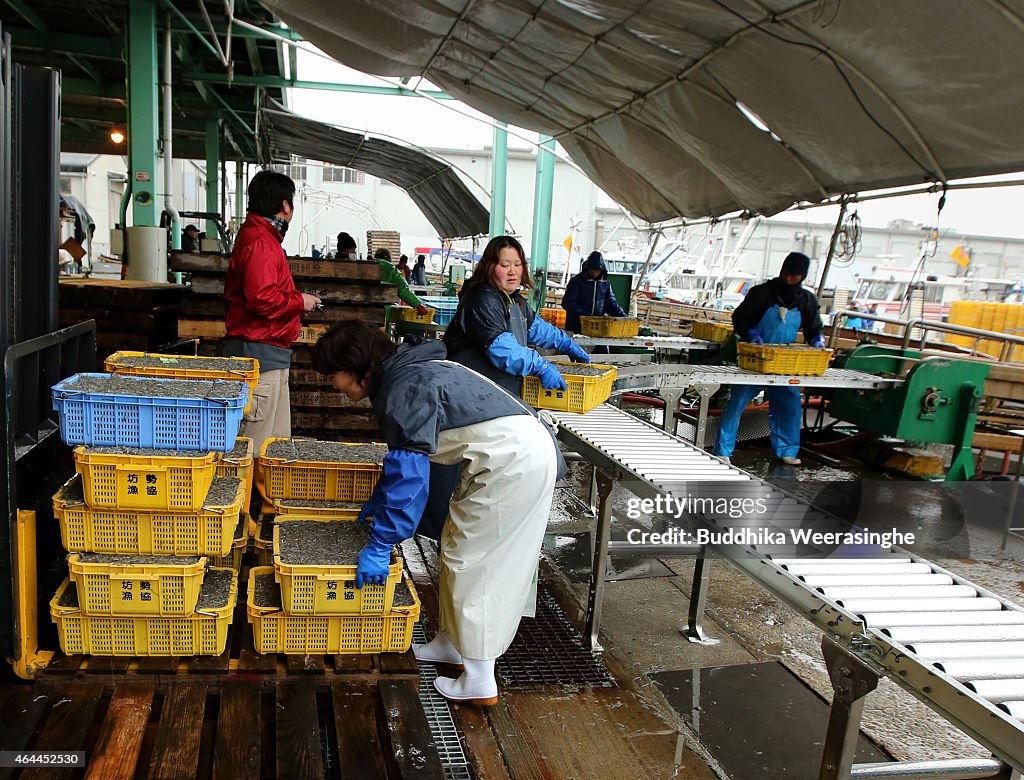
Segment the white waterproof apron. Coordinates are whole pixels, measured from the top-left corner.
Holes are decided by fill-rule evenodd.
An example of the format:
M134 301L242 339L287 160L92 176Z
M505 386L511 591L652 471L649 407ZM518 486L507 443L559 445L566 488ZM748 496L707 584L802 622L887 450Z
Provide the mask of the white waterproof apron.
M513 415L441 432L431 461L447 465L461 464L461 478L450 505L450 513L440 541L441 570L439 600L440 626L463 657L480 660L495 659L506 651L515 636L522 614L532 614L537 562L549 515L556 473L556 458L550 434L541 422L530 415Z

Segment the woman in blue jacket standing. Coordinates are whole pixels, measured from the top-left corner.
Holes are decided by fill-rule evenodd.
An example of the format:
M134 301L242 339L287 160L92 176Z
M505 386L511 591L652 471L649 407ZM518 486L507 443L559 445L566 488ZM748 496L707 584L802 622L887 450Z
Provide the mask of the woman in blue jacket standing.
M576 275L569 281L561 303L562 308L566 310L566 331L578 333L581 329L580 316L599 316L627 317L627 313L619 306L607 278L608 272L601 253L593 250L582 265L580 273Z
M817 349L825 346L818 302L814 294L801 286L809 271L810 259L802 253L791 252L785 259L778 277L753 287L732 314L735 333L740 340L755 344L789 344L795 341L798 332L802 327L806 344ZM726 459L732 456L741 415L749 402L764 388L769 405L770 442L775 455L788 465L800 465L801 393L797 386L732 386L730 397L721 416L718 440L714 453Z

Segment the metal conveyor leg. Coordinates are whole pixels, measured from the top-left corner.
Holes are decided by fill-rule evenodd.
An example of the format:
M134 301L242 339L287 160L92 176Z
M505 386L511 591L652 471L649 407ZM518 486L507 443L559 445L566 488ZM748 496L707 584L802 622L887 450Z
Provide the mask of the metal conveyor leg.
M611 494L614 483L613 478L602 470L595 469L597 492L599 496L599 506L592 574L590 584L584 641L592 652L602 652L603 648L598 640L609 548L611 516Z
M865 696L877 687L879 676L827 636L822 638L822 651L834 691L827 732L818 780L849 780L857 743Z
M589 513L589 517L597 517L598 512L597 508L598 484L597 479L598 469L596 465L591 465L590 483L588 495Z
M694 443L699 449L706 450L706 433L710 398L720 389L721 385L713 383L699 385L696 387L699 397L699 407L697 424Z
M719 644L719 640L706 637L702 625L710 580L711 560L706 557L707 547L702 545L696 557L691 590L688 615L688 625L680 631L690 642L711 645Z

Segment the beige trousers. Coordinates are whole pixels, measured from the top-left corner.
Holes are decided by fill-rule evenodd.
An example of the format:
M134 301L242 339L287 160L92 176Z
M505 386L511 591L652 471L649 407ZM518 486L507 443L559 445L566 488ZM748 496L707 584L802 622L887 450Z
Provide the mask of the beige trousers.
M278 437L291 438L291 416L289 386L289 369L277 369L261 373L248 412L244 415L239 435L253 438L254 454L260 456L265 439ZM254 481L259 492L263 499L263 513L274 511L272 505L266 494L265 482L262 470L257 465L254 475Z

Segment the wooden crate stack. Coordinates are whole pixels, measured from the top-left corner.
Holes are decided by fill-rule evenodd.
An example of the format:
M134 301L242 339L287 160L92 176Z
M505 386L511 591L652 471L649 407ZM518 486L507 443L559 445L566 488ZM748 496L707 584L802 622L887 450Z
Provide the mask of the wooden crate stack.
M266 565L254 567L249 575L248 612L257 652L306 655L393 652L406 652L410 645L412 627L419 615L419 601L411 581L403 577L403 561L395 551L386 584L355 587L356 559L328 561L338 534L361 536L355 523L361 503L368 500L381 473L381 464L387 447L370 445L380 449L346 463L347 450L360 444L272 439L266 442L259 460L266 477L267 491L279 514L262 516L257 533L257 558ZM285 555L283 540L288 533L317 539L303 555L301 546ZM306 556L321 555L328 552L319 563Z
M59 319L61 327L66 327L91 319L97 322L97 350L101 354L120 349L135 349L145 351L159 351L160 347L177 340L177 325L181 302L187 291L185 287L173 284L121 280L66 278L59 281Z
M288 258L299 291L321 297L325 310L303 314L303 328L293 347L290 386L293 434L326 438L369 440L379 429L368 403L352 404L334 389L330 381L312 371L312 347L333 322L342 319L357 319L383 325L385 320L384 305L394 301L393 287L380 284L380 268L375 262ZM200 338L200 354L220 354L225 333L223 291L230 255L171 253L169 262L172 270L190 273L192 293L182 303L178 331L179 338Z
M399 231L377 230L367 230L367 257L372 258L376 250L380 248L385 248L389 250L393 262L397 263L401 254L401 240Z

